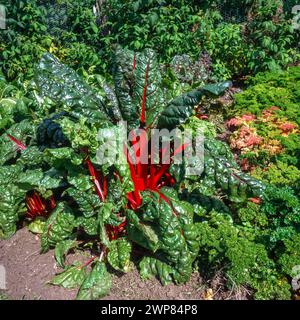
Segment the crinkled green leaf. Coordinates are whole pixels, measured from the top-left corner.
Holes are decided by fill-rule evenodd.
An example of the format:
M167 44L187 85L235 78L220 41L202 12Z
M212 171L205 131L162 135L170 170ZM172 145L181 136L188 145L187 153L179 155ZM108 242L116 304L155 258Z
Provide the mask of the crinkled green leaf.
M45 218L41 217L38 217L28 225L28 230L35 234L42 234L45 226Z
M97 194L95 194L92 190L86 191L80 191L74 188L68 188L66 192L69 196L73 198L79 207L79 209L84 216L88 218L94 215L96 215L100 208L101 203Z
M129 239L145 248L150 250L154 252L158 249L159 245L159 240L158 236L153 228L145 223L141 221L137 214L135 214L135 212L131 210L127 210L127 231Z
M9 160L15 158L18 152L18 148L16 144L8 138L7 133L11 135L16 139L20 141L23 145L27 146L30 141L34 135L34 126L32 122L28 120L24 120L19 123L16 123L10 127L7 131L0 136L0 165L2 165Z
M39 185L38 185L40 189L53 189L58 188L61 184L62 177L61 172L53 168L51 168L51 169L45 172L44 173L43 178L39 181Z
M184 204L180 209L180 213L177 213L174 208L175 204L174 199L169 199L167 196L164 200L158 193L143 192L143 205L140 214L143 220L153 224L153 226L159 236L159 250L163 255L164 258L176 272L174 275L174 279L176 283L183 283L188 280L192 272L192 264L196 256L197 249L196 242L198 236L196 231L190 227L192 223L191 217L184 207ZM165 191L162 188L162 193ZM171 196L174 197L175 193ZM178 202L177 207L179 207Z
M112 203L106 202L107 203L103 203L98 213L98 218L97 220L98 224L99 236L101 241L105 246L109 247L110 243L106 230L105 225L107 220L111 215L113 211L114 206Z
M180 96L172 100L168 105L163 111L159 117L157 127L160 128L172 129L179 125L184 123L192 114L194 109L200 102L203 97L207 95L219 95L223 93L227 89L231 86L231 82L222 82L224 83L213 84L207 85Z
M70 113L75 116L83 115L92 122L99 121L109 121L103 102L103 99L88 85L81 78L75 71L61 63L53 56L47 52L43 56L35 72L35 80L41 95L51 98L55 103L62 103L70 109Z
M114 76L115 90L119 103L119 108L123 118L128 124L129 128L135 128L139 126L145 86L147 87L146 95L145 116L146 126L156 123L158 114L163 108L163 96L161 88L162 79L156 54L153 50L147 49L139 54L119 47L116 51L115 55ZM148 68L148 81L146 81L146 76L147 70ZM134 66L134 59L135 61L135 69Z
M145 257L140 261L139 265L141 278L144 280L150 279L157 276L163 285L167 285L173 282L173 280L172 276L175 272L170 265L155 258L149 257Z
M82 227L87 234L92 236L96 236L98 233L98 219L95 217L91 217L87 218L83 216L76 218L76 226L78 227Z
M82 117L77 121L73 121L66 117L62 118L62 119L57 121L59 124L65 137L69 140L72 146L75 150L79 150L83 148L88 148L90 152L96 153L99 146L97 140L97 136L98 130L95 126L87 124L89 119Z
M36 146L28 146L26 149L21 152L20 156L17 161L17 163L21 165L25 165L30 168L37 166L40 167L44 164L45 161L43 152L39 150L40 149Z
M50 284L60 286L64 288L70 289L79 287L83 282L85 280L86 274L85 268L82 268L79 264L68 267L65 271L64 271L55 276L49 283Z
M47 160L51 165L56 166L60 166L64 167L65 166L67 161L66 160L70 161L71 163L75 165L79 165L81 164L83 160L83 156L77 153L72 149L67 147L63 148L51 149L46 149L44 153Z
M116 122L122 120L122 116L121 111L119 107L119 102L115 92L113 88L110 87L107 83L103 83L102 87L106 95L108 101L106 103L107 110L110 117L112 119Z
M25 193L14 185L8 185L0 189L0 238L8 238L12 236L16 231L16 224L19 219L19 213L24 212L25 210L23 202L25 197Z
M85 174L81 172L76 171L72 170L74 171L70 171L67 178L69 183L77 189L81 191L86 191L93 188L93 184L89 175Z
M50 216L46 222L43 233L41 236L41 243L43 252L47 251L49 248L54 247L59 242L70 237L72 234L73 230L76 225L75 223L75 219L74 215L72 211L67 205L62 202L61 201L53 211Z
M17 185L24 190L29 191L33 189L37 189L42 191L43 192L44 192L49 189L54 189L60 186L61 180L62 178L59 172L54 169L51 169L45 172L42 171L42 169L35 169L33 170L28 170L19 174L17 182Z
M107 271L105 263L101 262L97 262L94 266L91 272L87 276L82 284L80 288L77 296L77 300L95 300L103 297L108 294L112 284L111 275Z
M25 190L29 190L35 187L36 186L38 186L43 177L43 174L42 169L37 169L35 170L28 170L24 172L19 175L18 184Z
M113 241L110 243L109 252L107 257L108 261L113 268L119 271L125 272L125 273L129 272L132 266L132 263L130 259L131 257L131 249L132 251L131 243L126 240L125 238L121 238Z
M55 258L57 263L59 267L64 268L65 266L65 258L69 251L70 250L77 246L77 242L75 240L69 239L68 240L64 240L56 244L55 249Z
M213 180L216 186L222 189L222 191L226 193L232 201L237 202L244 201L247 197L256 196L262 196L265 187L262 182L248 175L243 173L237 165L233 158L233 156L227 145L219 141L210 139L205 139L205 166L203 175L205 180Z

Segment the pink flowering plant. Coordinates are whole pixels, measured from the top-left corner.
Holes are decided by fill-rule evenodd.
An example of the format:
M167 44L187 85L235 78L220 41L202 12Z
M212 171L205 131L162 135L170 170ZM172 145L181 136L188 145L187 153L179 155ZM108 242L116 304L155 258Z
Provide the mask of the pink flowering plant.
M292 139L299 134L299 126L295 123L283 116L279 115L280 108L273 106L263 110L260 115L257 116L249 113L229 119L226 123L226 126L229 132L229 136L228 141L231 148L239 159L243 170L246 171L252 171L259 167L263 167L267 169L274 162L282 157L287 153L287 149L285 146L290 139Z

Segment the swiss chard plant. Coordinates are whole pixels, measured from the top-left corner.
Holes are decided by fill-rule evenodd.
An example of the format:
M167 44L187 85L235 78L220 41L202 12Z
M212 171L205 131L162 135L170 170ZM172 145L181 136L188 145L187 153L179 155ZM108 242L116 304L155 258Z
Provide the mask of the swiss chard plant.
M138 263L141 276L144 280L156 276L165 284L173 282L180 284L188 281L193 270L193 264L198 255L200 245L199 228L195 221L201 217L200 206L190 194L197 193L204 196L220 195L229 202L240 203L250 198L256 199L262 195L264 187L259 181L241 172L227 146L216 139L205 122L194 117L195 107L208 97L220 95L230 86L229 82L206 85L172 99L163 85L162 76L155 52L149 49L139 54L118 47L115 54L112 84L103 83L100 89L89 85L73 70L62 64L53 55L45 54L36 69L34 82L30 84L24 97L7 99L1 107L10 112L1 114L0 221L0 237L7 238L15 233L18 221L27 223L31 231L40 234L42 253L54 248L56 262L65 270L56 276L50 283L68 288L80 287L77 299L97 299L108 294L111 284L111 269L126 273L132 269L132 253L135 248L142 248L143 255ZM173 163L174 156L187 148L186 144L177 147L171 138L171 160L169 164L162 163L164 149L160 149L158 162L140 160L151 147L151 129L172 129L190 126L195 135L197 127L202 125L204 130L204 168L201 175L186 175L186 165ZM119 121L125 121L132 140L122 147L121 162L100 163L96 153L105 147L105 142L97 133L103 129L110 134L117 131ZM66 264L66 255L73 250L88 250L91 258L85 263L76 262L70 265ZM194 166L201 166L196 158ZM143 129L144 135L137 134Z

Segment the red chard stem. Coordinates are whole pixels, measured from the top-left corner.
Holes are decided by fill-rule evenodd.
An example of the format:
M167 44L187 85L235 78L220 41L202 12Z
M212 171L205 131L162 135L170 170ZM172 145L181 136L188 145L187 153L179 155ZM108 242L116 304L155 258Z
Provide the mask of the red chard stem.
M7 133L8 138L17 145L19 149L24 150L27 148L23 143L11 135Z
M101 201L105 202L105 197L101 186L99 181L98 174L95 169L90 160L91 159L87 159L86 161L89 171L94 183L96 191Z
M136 53L134 54L133 67L133 72L136 68Z

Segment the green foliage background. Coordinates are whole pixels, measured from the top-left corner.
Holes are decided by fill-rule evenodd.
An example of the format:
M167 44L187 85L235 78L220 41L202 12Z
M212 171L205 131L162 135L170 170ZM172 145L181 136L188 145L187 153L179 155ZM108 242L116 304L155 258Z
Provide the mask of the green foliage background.
M161 62L170 63L174 55L188 54L194 59L198 59L201 53L207 53L211 56L213 74L218 79L228 79L234 76L242 76L262 71L279 69L296 60L299 53L299 30L292 30L290 6L283 6L283 1L278 0L208 1L189 1L183 0L169 1L163 0L139 1L125 1L107 0L102 3L98 19L93 13L94 0L77 1L63 0L51 1L35 0L23 1L9 0L1 3L7 7L8 30L0 32L0 66L9 79L17 78L24 74L31 75L33 63L38 61L42 53L49 50L69 65L77 69L82 68L88 71L102 73L109 71L115 43L132 50L141 50L145 48L156 48Z

